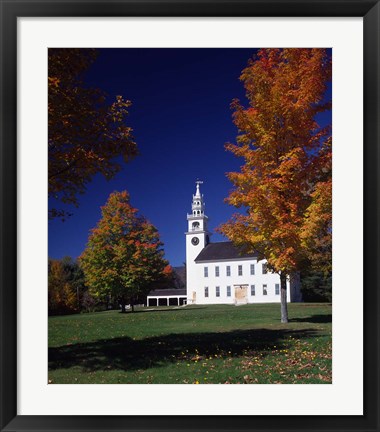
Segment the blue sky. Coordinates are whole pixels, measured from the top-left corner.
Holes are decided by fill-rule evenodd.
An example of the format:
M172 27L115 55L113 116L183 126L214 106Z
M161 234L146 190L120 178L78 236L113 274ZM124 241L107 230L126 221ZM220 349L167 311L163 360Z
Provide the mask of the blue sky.
M157 227L164 245L165 256L173 266L182 265L185 260L185 232L187 228L186 214L190 212L192 195L195 191L195 182L198 178L204 181L200 191L204 194L211 232L230 217L235 210L223 202L231 189L231 184L226 177L226 172L239 170L241 162L224 148L225 142L235 142L237 130L232 121L231 101L236 97L246 103L243 86L239 79L240 74L256 49L100 49L98 58L86 74L86 84L103 89L111 97L122 95L133 102L127 124L133 128L133 134L141 155L124 165L123 169L109 182L99 175L88 185L87 192L79 197L80 207L67 207L73 214L65 223L57 219L49 222L49 256L56 259L65 256L78 257L84 249L88 238L89 230L95 226L100 218L100 206L104 205L110 193L114 191L129 190L132 205ZM213 234L211 241L220 241L224 239L220 234Z

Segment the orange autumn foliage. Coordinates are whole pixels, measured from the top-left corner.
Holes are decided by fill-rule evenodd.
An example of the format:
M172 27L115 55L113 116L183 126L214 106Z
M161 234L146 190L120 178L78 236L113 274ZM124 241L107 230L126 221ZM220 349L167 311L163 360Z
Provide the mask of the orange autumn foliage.
M48 308L49 314L65 314L77 312L78 308L77 297L75 287L69 281L62 262L58 260L49 260L48 283Z
M93 62L97 55L96 51L91 49L63 49L54 48L48 50L48 183L49 197L67 204L78 205L78 195L85 192L86 186L96 173L101 173L108 179L121 169L121 165L114 159L118 156L123 156L126 162L137 154L137 148L132 136L132 131L130 127L126 126L125 122L131 102L118 95L113 103L107 102L105 93L99 89L86 87L83 81L83 75ZM49 209L49 217L65 217L68 213L54 206Z
M232 104L234 111L234 122L239 131L236 144L228 143L225 148L244 161L240 172L232 172L227 174L234 187L227 200L232 206L244 208L245 212L235 214L232 219L220 227L220 231L234 242L250 251L254 250L267 259L269 268L280 274L282 280L281 287L284 288L284 279L307 264L326 266L331 260L331 126L320 127L316 120L316 115L332 108L330 101L325 101L324 97L331 74L331 61L325 49L262 49L243 71L241 77L249 103L246 109L237 99Z
M119 300L122 306L128 303L135 304L139 301L144 300L147 293L170 274L170 267L164 257L162 246L157 229L142 216L138 214L138 210L131 205L129 195L126 191L112 193L109 197L106 204L102 208L102 217L95 228L91 231L86 249L79 259L80 263L85 275L86 282L92 295L100 300L110 296Z

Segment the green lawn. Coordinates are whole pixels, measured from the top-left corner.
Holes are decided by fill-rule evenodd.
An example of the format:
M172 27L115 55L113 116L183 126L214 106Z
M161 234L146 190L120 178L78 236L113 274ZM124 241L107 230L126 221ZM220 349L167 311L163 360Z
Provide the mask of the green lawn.
M114 311L49 318L49 383L157 383L200 383L332 383L331 304L288 304L290 323L280 324L280 304L260 304L235 307L230 305L196 306L139 309L134 313L123 314Z

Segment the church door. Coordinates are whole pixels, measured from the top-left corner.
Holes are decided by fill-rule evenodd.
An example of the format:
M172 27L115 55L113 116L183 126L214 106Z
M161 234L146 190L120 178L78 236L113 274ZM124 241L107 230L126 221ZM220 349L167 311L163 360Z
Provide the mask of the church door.
M235 304L238 305L243 304L247 304L248 302L247 295L248 285L236 285L234 286L235 290Z

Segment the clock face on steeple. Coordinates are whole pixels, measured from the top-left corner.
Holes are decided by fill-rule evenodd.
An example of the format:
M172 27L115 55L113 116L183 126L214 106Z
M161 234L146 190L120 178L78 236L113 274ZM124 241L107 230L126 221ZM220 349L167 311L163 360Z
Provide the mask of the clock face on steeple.
M197 245L199 242L199 238L195 237L193 237L191 241L191 242L193 245Z

